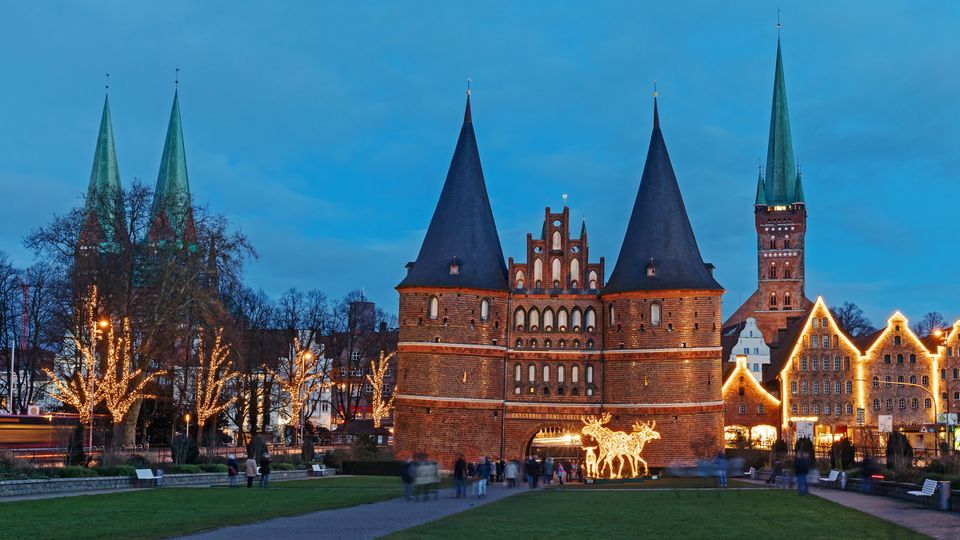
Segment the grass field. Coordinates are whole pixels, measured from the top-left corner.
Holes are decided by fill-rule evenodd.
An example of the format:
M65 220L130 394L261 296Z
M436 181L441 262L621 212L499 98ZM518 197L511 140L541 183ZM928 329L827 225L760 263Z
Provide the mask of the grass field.
M548 489L557 489L566 491L579 490L597 490L624 489L628 490L643 489L683 489L714 488L718 487L718 479L711 477L699 477L677 478L668 477L655 480L645 480L641 482L602 482L591 484L587 484L576 482L560 486L555 483ZM729 488L757 488L755 484L734 479L729 479Z
M802 497L791 491L769 490L735 491L563 491L551 489L543 492L522 494L391 535L390 539L443 538L537 538L552 535L568 538L683 538L722 539L726 538L817 539L856 538L861 539L909 539L925 537L899 526L812 496Z
M329 478L272 483L269 490L218 487L206 488L165 488L119 493L0 503L0 539L162 538L212 528L251 522L274 517L293 515L324 509L350 506L393 498L402 495L402 485L398 477L333 477Z

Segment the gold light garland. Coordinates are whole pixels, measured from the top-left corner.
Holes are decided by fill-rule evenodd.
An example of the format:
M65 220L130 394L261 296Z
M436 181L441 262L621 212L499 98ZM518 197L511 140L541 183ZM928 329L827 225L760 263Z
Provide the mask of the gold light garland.
M265 368L268 373L275 378L283 391L289 396L291 411L291 422L300 422L301 412L304 405L305 398L322 389L326 383L328 373L323 369L317 370L323 360L322 355L314 354L309 347L302 347L299 339L295 337L293 345L294 356L281 366L280 373L268 367Z
M389 370L389 362L395 356L395 352L388 355L381 351L378 359L371 360L370 365L370 373L366 375L366 379L372 386L371 414L375 428L380 428L383 419L388 417L393 404L396 387L388 399L385 399L384 392L385 381L386 375Z
M198 340L198 366L196 396L196 408L197 420L201 433L209 419L213 417L234 403L236 395L223 400L223 390L229 382L238 376L237 372L233 370L229 358L230 348L222 342L223 329L219 328L216 333L213 345L208 354L202 332Z

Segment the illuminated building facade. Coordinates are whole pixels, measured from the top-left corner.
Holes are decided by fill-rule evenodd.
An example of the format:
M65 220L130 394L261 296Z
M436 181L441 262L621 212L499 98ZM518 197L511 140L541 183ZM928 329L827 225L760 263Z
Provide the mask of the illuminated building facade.
M395 403L395 443L400 457L426 451L444 467L452 466L455 455L518 458L537 451L535 439L568 445L577 457L584 457L579 438L585 417L604 418L604 428L633 441L655 424L657 435L644 438L643 459L652 467L694 461L692 440L705 438L721 442L722 430L720 319L722 287L712 278L712 265L703 264L662 135L655 99L653 131L639 190L616 266L605 283L603 259L590 260L585 224L574 238L567 207L556 213L547 208L540 236L527 235L525 260L505 265L481 168L468 96L464 122L448 175L416 261L409 264L406 278L399 285L398 388ZM622 455L629 461L639 454L639 446Z

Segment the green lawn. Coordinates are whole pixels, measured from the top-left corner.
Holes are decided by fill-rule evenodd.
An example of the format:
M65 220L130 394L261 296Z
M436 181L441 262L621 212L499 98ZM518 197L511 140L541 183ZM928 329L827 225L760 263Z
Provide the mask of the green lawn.
M718 488L718 478L706 477L675 478L669 477L655 480L645 480L641 482L600 482L592 484L578 483L567 483L563 486L554 483L547 489L557 489L566 491L579 490L597 490L624 489L628 490L639 489L675 489ZM729 479L729 488L758 488L756 484L735 479Z
M402 495L402 485L398 477L333 477L329 478L272 483L269 490L217 487L191 488L162 488L150 490L16 502L0 502L0 539L160 538L191 532L332 508L343 507L389 499Z
M794 492L774 490L736 491L549 491L521 494L392 535L390 539L437 538L538 538L551 535L567 538L695 538L714 539L729 538L814 539L861 538L904 539L925 537L896 525L812 496L800 497Z

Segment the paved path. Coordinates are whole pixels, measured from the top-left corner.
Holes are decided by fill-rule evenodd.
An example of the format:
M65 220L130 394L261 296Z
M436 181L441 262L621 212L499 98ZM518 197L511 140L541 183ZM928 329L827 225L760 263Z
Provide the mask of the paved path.
M325 510L297 516L278 518L246 525L226 527L187 537L192 539L213 540L236 540L249 539L253 540L299 538L373 539L499 500L514 494L529 491L524 488L509 489L498 485L489 486L487 498L454 499L454 489L441 490L439 499L426 502L408 502L401 498L337 509Z
M904 500L880 496L869 496L856 492L817 488L811 489L810 493L822 498L895 523L902 526L938 539L960 540L960 515L955 512L941 511Z

